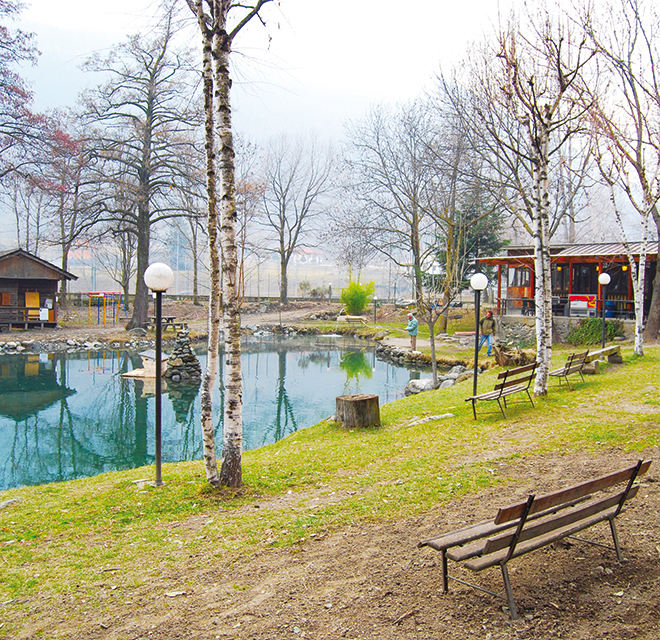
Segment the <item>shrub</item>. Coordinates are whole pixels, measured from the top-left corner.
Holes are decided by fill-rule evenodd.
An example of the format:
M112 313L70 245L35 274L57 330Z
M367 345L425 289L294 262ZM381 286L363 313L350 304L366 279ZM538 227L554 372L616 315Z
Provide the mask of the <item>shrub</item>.
M567 342L573 345L589 345L601 343L602 337L602 319L598 318L582 318L576 326L572 328L567 337ZM624 336L623 323L619 320L606 320L606 339L611 340L617 337Z
M374 293L375 289L375 282L370 282L364 285L351 281L347 287L341 290L340 299L345 308L348 315L359 315L365 310L371 297Z

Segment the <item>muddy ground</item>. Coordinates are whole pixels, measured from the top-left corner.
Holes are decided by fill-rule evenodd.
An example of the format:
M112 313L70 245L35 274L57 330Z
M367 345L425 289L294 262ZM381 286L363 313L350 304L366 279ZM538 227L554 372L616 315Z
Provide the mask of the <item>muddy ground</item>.
M310 639L423 639L432 640L564 638L568 639L657 640L660 636L660 481L659 448L644 453L656 459L639 493L619 519L619 533L625 561L618 565L613 551L575 541L563 542L511 561L509 568L521 619L511 622L503 601L450 581L450 594L442 595L438 552L416 546L419 540L492 517L499 506L519 501L532 491L542 493L592 478L635 461L636 456L614 450L595 454L539 455L500 464L499 473L508 483L437 507L421 516L380 524L357 525L311 537L290 548L263 548L228 565L208 557L175 566L155 584L145 584L124 595L129 602L116 606L109 583L98 587L105 596L103 607L94 611L84 604L84 593L64 594L36 605L33 620L25 625L19 638L68 638L77 640L198 639L216 638L241 640ZM469 576L449 563L452 574L502 593L501 576L497 568ZM208 514L175 524L178 537L198 534L201 518L209 518ZM602 523L582 534L592 540L611 545L608 524Z

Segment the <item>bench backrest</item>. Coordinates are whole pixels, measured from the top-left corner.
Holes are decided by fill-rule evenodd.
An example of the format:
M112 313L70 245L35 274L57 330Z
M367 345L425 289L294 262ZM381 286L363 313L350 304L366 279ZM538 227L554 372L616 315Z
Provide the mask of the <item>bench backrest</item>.
M626 469L602 476L598 478L567 489L536 498L529 509L528 516L557 507L572 504L591 494L624 482L629 482L633 479L647 472L652 460L640 461L637 464ZM527 507L527 501L507 507L499 509L494 521L495 525L512 521L522 517Z
M536 375L536 369L538 365L536 362L502 372L498 375L498 379L502 382L495 383L494 390L502 391L508 387L515 385L521 385L527 382L527 388Z
M588 350L582 353L574 353L569 356L564 366L564 373L568 374L576 372L582 369L587 360L589 354Z

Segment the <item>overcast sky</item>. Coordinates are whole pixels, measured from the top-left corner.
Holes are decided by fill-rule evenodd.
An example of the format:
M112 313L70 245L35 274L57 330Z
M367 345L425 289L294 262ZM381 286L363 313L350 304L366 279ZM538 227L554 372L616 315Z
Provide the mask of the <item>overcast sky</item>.
M509 0L464 0L455 4L440 0L283 0L266 5L267 28L255 23L235 41L234 72L234 120L237 130L248 139L258 140L276 133L314 131L326 138L341 136L345 120L360 118L371 105L382 102L404 102L415 97L430 85L441 64L447 70L461 58L471 41L478 40L497 22L498 6L509 7ZM79 91L98 80L77 68L92 51L106 51L129 35L148 30L157 12L158 0L28 0L29 6L23 15L22 28L35 32L41 55L38 67L25 73L32 79L37 110L74 105ZM192 29L188 38L192 47L199 48L198 37Z

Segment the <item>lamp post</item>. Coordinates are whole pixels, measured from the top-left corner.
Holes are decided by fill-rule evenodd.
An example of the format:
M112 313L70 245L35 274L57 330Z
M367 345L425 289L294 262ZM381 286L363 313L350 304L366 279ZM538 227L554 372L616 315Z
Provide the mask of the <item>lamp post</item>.
M610 283L611 279L610 275L604 272L599 275L598 280L602 288L602 341L601 348L605 348L606 332L606 301L607 285Z
M156 348L155 367L156 378L155 401L155 445L156 475L155 486L163 486L161 474L162 432L161 428L162 386L162 294L173 284L174 276L172 269L163 263L153 263L145 270L144 281L148 288L156 294Z
M470 279L470 284L475 293L475 344L474 361L473 384L473 395L476 395L477 387L477 381L479 341L479 327L480 305L481 292L486 289L488 282L487 276L482 273L475 273Z
M377 321L377 298L374 294L373 300L374 306L374 325Z
M330 281L328 284L328 302L332 303L332 284Z

